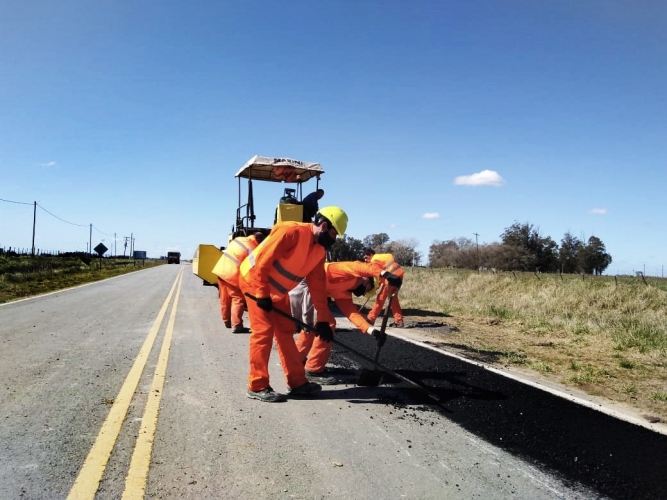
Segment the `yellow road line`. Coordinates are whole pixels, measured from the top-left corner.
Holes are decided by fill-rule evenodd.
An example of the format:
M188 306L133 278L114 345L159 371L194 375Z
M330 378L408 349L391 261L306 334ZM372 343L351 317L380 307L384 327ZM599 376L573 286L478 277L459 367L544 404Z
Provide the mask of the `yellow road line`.
M140 429L126 479L125 488L122 498L124 500L140 499L144 498L154 439L157 427L160 403L163 391L171 344L182 279L181 278L171 312L149 395L145 408Z
M94 499L96 493L128 410L150 353L173 295L177 283L183 272L183 268L181 268L161 309L129 373L125 380L95 441L80 470L68 496L68 500L83 499Z

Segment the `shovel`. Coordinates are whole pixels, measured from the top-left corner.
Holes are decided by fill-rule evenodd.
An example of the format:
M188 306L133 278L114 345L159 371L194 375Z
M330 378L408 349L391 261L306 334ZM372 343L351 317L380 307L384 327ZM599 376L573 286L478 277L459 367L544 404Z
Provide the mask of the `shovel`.
M376 357L373 361L368 357L360 353L354 349L334 338L332 342L336 345L340 346L359 358L367 362L373 362L376 367L393 376L405 382L418 389L431 399L437 403L441 408L450 413L453 412L445 406L438 396L433 393L423 386L412 380L396 372L385 367L377 362L377 352ZM303 328L315 333L317 332L313 327L295 318L289 314L275 307L271 310L284 317L290 319ZM245 292L245 296L257 302L257 298Z
M451 414L452 411L444 405L440 398L425 387L410 379L394 371L387 368L373 360L350 347L346 344L334 338L332 342L336 345L340 346L359 358L367 362L373 362L376 367L393 376L409 384L422 392L442 408ZM302 327L314 333L316 332L313 327L297 319L283 311L274 307L272 310L278 314L293 321ZM247 297L257 302L257 298L247 293L244 293Z
M379 386L384 372L378 369L378 360L381 348L382 346L378 345L374 359L374 370L363 369L356 384L360 386ZM388 298L383 317L380 332L385 333L388 320L391 301L395 294L393 294Z
M384 285L385 284L380 284L380 285L377 291L377 294L372 295L367 298L363 305L359 308L358 312L360 312L364 309L371 297L373 297L380 293Z

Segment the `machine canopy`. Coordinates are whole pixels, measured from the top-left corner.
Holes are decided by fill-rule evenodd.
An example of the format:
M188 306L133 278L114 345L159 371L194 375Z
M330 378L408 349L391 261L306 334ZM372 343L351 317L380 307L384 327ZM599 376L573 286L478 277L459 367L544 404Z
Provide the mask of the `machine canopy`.
M313 177L318 177L325 172L319 163L311 163L288 158L282 158L264 157L256 155L247 162L235 175L235 177L274 182L299 183L304 182Z

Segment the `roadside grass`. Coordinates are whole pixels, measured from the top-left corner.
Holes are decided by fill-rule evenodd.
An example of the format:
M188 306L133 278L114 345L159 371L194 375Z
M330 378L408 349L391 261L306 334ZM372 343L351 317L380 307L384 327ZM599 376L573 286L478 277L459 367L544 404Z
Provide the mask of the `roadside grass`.
M128 259L102 259L101 268L99 259L73 255L71 256L26 256L14 257L0 256L0 303L59 290L132 272L166 263L162 260L155 260L135 261Z
M505 353L497 358L498 363L529 371L541 377L631 406L654 418L667 422L667 280L653 279L644 280L630 277L537 275L530 273L503 273L407 268L400 296L401 306L406 312L406 322L428 319L458 327L446 334L452 344L470 346L466 354Z

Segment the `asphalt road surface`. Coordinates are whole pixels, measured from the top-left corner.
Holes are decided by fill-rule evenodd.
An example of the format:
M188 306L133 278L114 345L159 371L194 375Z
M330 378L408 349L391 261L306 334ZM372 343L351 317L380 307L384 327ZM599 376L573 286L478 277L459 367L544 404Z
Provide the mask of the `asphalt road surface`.
M431 395L386 375L380 387L359 387L354 384L364 362L336 346L330 364L347 383L326 387L317 399L268 404L246 398L248 335L234 335L221 324L216 288L203 286L187 264L160 266L102 282L0 306L0 498L305 498L441 499L446 498L667 498L667 437L616 419L398 338L390 338L381 353L381 364L425 386ZM372 339L350 331L341 331L337 337L370 358L375 353ZM275 350L271 359L271 385L284 393L285 381Z

